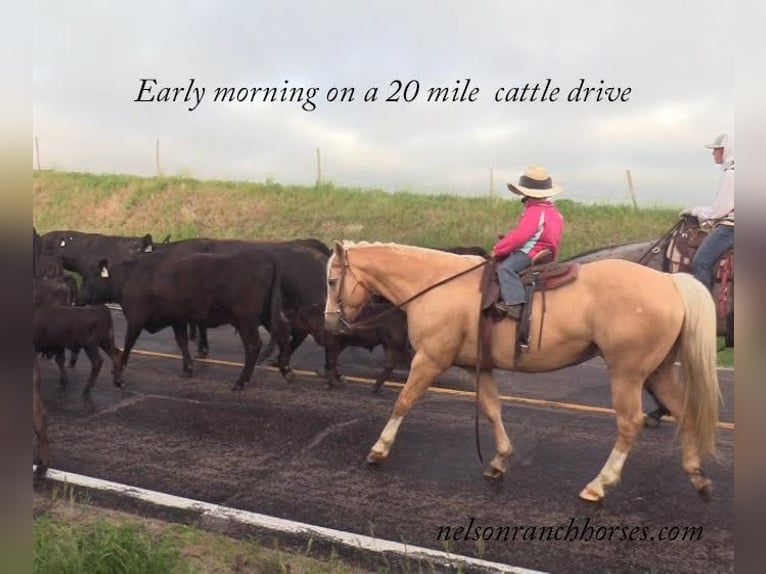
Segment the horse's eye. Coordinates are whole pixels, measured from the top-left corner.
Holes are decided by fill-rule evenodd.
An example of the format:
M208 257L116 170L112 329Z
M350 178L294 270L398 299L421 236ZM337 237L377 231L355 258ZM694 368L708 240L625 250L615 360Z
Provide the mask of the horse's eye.
M329 287L334 288L337 283L337 279L329 279L328 282Z

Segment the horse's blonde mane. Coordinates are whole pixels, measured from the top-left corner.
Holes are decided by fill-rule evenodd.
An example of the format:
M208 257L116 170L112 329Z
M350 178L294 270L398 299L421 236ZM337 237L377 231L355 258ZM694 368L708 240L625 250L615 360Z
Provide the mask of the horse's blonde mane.
M375 242L361 241L343 240L342 244L344 251L353 248L373 248L377 247L388 248L394 250L412 250L424 254L440 253L438 254L449 255L456 257L472 257L480 260L481 256L471 255L463 255L437 249L390 242Z

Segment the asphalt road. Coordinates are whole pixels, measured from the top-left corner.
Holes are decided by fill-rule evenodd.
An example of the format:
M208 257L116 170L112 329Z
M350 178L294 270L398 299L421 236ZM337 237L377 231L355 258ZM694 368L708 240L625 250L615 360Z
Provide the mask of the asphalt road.
M404 421L388 462L377 468L366 466L364 459L388 418L399 387L387 385L377 397L362 378L375 375L382 354L350 349L341 357L343 372L351 376L345 385L329 390L311 371L323 365L323 353L309 339L293 357L300 376L289 384L271 369L258 369L242 393L229 390L240 367L197 363L193 379L180 377L180 359L135 353L125 373L126 391L112 387L106 362L89 402L79 396L89 367L84 355L72 374L69 388L59 390L55 363L43 364L42 387L50 423L52 467L266 514L557 573L593 571L646 572L732 572L734 567L733 494L733 371L720 371L723 399L719 437L720 461L709 461L705 469L716 485L711 503L700 502L681 467L674 425L667 421L656 429L646 429L627 461L621 482L599 506L579 501L578 491L599 471L612 448L615 435L614 415L601 411L610 405L608 377L599 360L545 375L497 373L502 394L508 397L502 413L515 449L504 481L485 480L477 455L474 432L475 405L470 394L429 392ZM211 358L241 363L243 356L239 341L230 327L210 331ZM170 329L155 335L142 334L136 348L159 354L178 354ZM470 374L450 369L439 381L439 388L472 389ZM490 458L494 445L490 426L482 419L480 433L485 460ZM493 539L482 543L454 530L461 526L486 535L492 527ZM119 345L125 328L120 313L114 313ZM681 540L685 527L699 527L694 540ZM552 527L562 540L548 540L541 527ZM522 399L543 399L552 403L526 405ZM451 543L438 539L450 526Z

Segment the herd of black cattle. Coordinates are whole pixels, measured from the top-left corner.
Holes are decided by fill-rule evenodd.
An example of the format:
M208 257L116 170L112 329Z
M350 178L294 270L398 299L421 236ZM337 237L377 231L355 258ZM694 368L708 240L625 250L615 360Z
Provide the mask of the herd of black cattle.
M33 228L33 327L35 352L54 357L59 367L61 385L66 385L65 350L70 350L70 367L75 365L80 348L91 361L91 373L83 392L89 394L103 364L99 348L112 360L113 383L123 385L123 369L142 329L152 333L171 326L183 357L183 374L190 377L193 369L188 340L196 338L198 357L208 355L207 328L228 324L236 328L245 349L245 364L233 387L240 390L251 377L256 362L269 356L276 346L280 350L275 363L284 377L292 378L291 355L309 335L325 349L325 366L328 385L339 379L338 356L348 345L371 349L381 344L385 351L385 368L377 378L374 390L378 390L400 361L409 361L406 314L398 309L385 314L363 331L338 336L325 332L323 315L326 293L326 266L331 252L328 246L315 238L274 242L239 240L192 239L155 244L151 237L121 237L67 230L38 234ZM120 304L128 327L122 351L115 345L112 316L105 303ZM390 304L384 300L372 302L359 319L378 315ZM263 325L272 338L263 353L259 330ZM481 248L455 248L450 251L487 255ZM83 278L80 287L66 270Z

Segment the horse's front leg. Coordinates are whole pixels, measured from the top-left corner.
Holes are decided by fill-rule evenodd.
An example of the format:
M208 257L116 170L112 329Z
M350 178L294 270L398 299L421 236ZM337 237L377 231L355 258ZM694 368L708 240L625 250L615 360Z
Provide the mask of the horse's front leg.
M397 399L391 416L378 439L367 456L367 463L376 464L381 462L388 456L402 420L404 416L414 404L425 392L439 375L447 368L437 365L422 352L418 352L413 359L408 378Z

